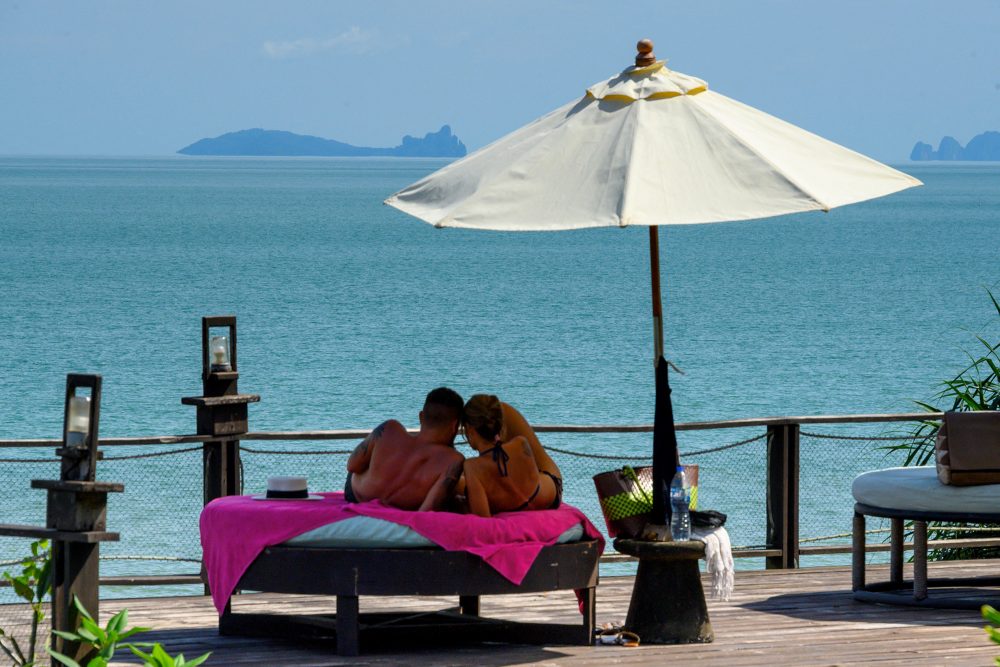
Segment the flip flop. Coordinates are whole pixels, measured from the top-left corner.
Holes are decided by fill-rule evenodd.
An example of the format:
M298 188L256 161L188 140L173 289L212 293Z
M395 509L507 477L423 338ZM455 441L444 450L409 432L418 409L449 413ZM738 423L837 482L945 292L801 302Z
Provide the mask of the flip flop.
M640 644L640 637L636 634L632 632L622 630L617 637L617 644L626 647L638 647Z

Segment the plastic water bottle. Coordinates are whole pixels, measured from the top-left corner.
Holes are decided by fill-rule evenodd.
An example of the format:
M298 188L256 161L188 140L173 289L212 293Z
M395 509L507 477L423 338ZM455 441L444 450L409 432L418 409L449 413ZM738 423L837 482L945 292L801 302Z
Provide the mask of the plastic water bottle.
M682 466L677 466L676 471L669 488L669 495L671 506L671 533L673 541L690 541L690 516L689 512L690 488L687 484Z

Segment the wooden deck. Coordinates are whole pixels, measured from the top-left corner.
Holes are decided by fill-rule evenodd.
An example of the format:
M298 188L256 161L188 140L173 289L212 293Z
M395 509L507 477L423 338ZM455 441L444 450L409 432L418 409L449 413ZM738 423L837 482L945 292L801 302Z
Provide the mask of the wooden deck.
M989 642L978 613L869 605L853 601L850 592L850 571L846 568L815 568L789 571L740 572L732 601L708 603L716 637L713 644L627 648L614 646L535 647L512 645L462 646L412 649L400 654L369 646L359 658L339 658L330 645L303 645L271 640L221 637L216 633L216 615L208 598L194 597L104 601L105 616L127 605L131 624L156 627L145 639L164 643L172 653L183 651L188 658L213 650L209 665L397 665L401 664L509 666L527 664L562 665L650 665L694 663L732 667L759 665L991 665L1000 647ZM557 594L483 598L483 614L522 620L578 621L573 594L564 592ZM246 612L252 607L301 613L333 609L333 600L327 597L256 595L241 595L235 603ZM625 620L633 578L611 577L602 580L598 590L597 623ZM452 599L362 598L362 611L381 609L428 610L456 605ZM931 563L931 576L973 576L998 572L1000 561L981 561L958 564ZM869 580L885 577L885 568L869 567Z

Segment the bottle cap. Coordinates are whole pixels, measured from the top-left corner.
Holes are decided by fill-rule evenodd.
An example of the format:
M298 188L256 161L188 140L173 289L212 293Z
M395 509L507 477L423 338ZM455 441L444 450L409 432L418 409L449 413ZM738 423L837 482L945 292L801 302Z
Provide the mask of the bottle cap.
M679 465L676 467L676 471L679 472L683 472L683 466Z

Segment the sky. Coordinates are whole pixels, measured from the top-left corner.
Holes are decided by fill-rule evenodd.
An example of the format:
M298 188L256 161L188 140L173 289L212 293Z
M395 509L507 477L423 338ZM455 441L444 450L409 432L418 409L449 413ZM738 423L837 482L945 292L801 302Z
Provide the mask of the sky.
M906 161L916 140L936 144L947 134L964 144L977 133L1000 128L1000 0L722 1L624 3L558 0L367 1L143 0L0 0L0 155L167 155L201 138L254 127L311 134L367 146L397 146L404 134L420 136L447 123L473 151L580 95L591 85L631 65L637 39L651 38L670 68L707 80L710 88L886 162Z

